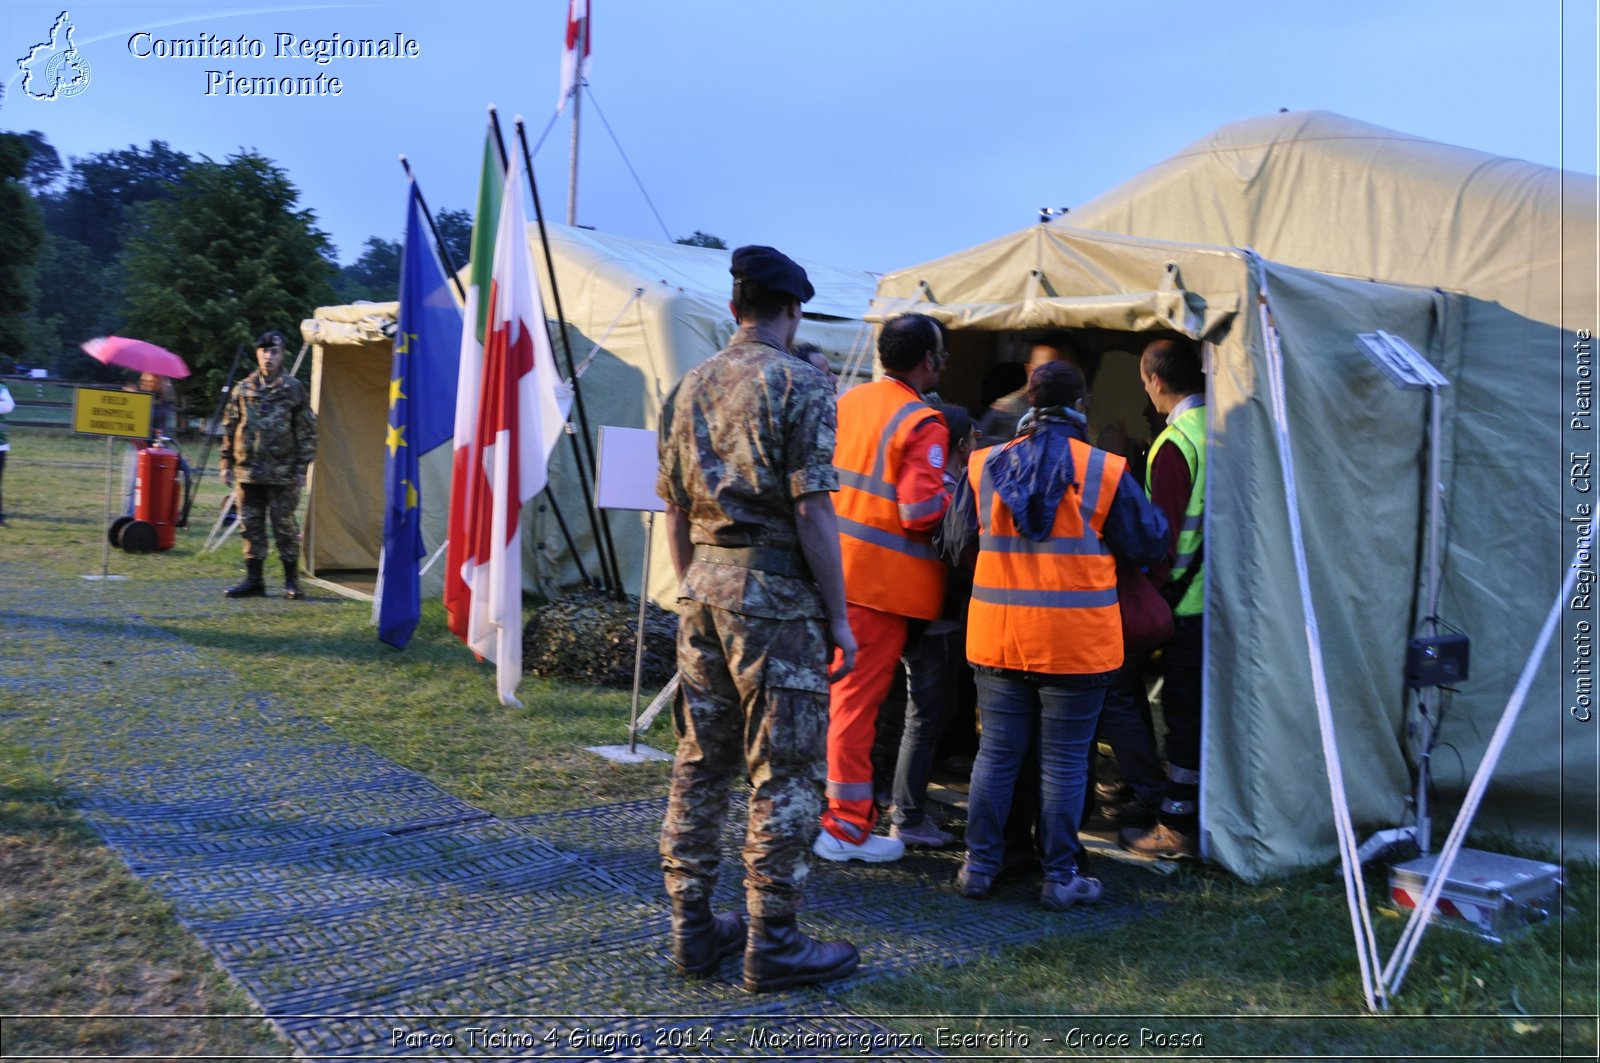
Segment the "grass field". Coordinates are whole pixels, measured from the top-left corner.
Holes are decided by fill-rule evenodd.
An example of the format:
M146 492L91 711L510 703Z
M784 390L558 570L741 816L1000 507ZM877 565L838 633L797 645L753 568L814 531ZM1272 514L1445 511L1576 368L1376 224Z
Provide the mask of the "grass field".
M1596 1049L1596 869L1586 863L1567 867L1567 916L1497 948L1460 933L1430 932L1390 1015L1366 1016L1337 867L1256 886L1204 867L1149 878L1138 888L1156 914L1111 931L1059 937L906 978L869 981L844 993L847 1006L910 1032L929 1025L893 1016L945 1014L956 1033L993 1038L993 1046L960 1049L1000 1056L1439 1059L1593 1057ZM164 626L237 676L238 692L267 691L487 811L509 816L660 795L665 791L666 767L599 762L583 746L623 740L628 694L529 679L521 687L526 709L511 712L495 704L492 675L444 631L439 606L429 604L413 646L399 654L375 641L367 605L319 594L303 607L248 608L248 624L167 621ZM0 1044L0 1055L271 1056L288 1048L258 1022L211 1024L176 1016L250 1013L249 1004L154 896L83 826L50 769L26 753L26 729L39 723L25 713L0 716L0 1013L98 1014L104 1024L62 1026L27 1045ZM98 571L104 562L105 442L16 428L4 485L9 528L0 530L0 560L21 561L67 577ZM215 577L218 591L242 570L236 542L215 555L196 553L222 496L210 482L176 550L139 557L112 552L110 570L141 582ZM1376 918L1386 955L1402 924ZM136 1025L112 1018L135 1011L174 1017ZM1369 897L1386 893L1381 868L1368 877Z

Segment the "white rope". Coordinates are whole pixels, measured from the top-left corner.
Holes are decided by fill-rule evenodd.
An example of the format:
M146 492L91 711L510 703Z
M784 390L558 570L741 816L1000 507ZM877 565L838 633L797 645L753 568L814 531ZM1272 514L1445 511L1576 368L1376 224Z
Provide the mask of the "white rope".
M1450 833L1439 855L1428 883L1404 929L1383 975L1391 995L1398 992L1424 932L1431 921L1430 917L1496 766L1519 716L1538 665L1545 656L1562 610L1573 592L1579 570L1579 557L1584 548L1581 544L1571 562L1561 590L1547 615L1537 640L1489 743ZM1583 538L1586 542L1594 531L1593 518L1587 524Z
M1267 361L1269 384L1300 596L1305 618L1305 628L1314 695L1347 896L1366 1002L1370 1011L1386 1007L1381 984L1375 984L1379 957L1366 899L1355 835L1350 817L1324 669L1319 627L1312 597L1290 443L1282 355L1267 299L1267 278L1260 256L1245 250L1257 271L1260 318Z
M870 376L870 326L866 321L862 321L852 342L851 348L841 372L841 386L847 388L854 385L860 375Z
M626 312L644 294L645 288L635 288L629 299L618 312L599 338L594 344L587 356L577 365L574 375L574 380L580 380Z
M210 553L221 547L233 529L233 524L229 524L219 537L219 532L223 527L229 513L234 508L235 496L231 491L226 497L217 517L200 551L201 554Z
M635 736L648 729L662 710L677 693L681 685L681 672L675 672L669 681L652 701L644 713L640 715L631 732Z
M425 576L430 569L445 552L448 545L448 540L444 540L438 547L419 571L419 576Z

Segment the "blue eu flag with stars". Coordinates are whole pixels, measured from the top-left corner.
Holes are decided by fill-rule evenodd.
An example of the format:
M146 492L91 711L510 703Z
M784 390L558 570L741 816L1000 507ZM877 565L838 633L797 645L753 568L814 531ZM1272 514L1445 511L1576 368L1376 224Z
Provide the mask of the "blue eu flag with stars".
M420 616L420 564L425 555L421 523L420 457L453 440L456 386L462 315L427 235L418 190L411 184L402 259L398 325L394 340L385 449L385 509L377 607L378 635L382 642L404 649L415 630Z

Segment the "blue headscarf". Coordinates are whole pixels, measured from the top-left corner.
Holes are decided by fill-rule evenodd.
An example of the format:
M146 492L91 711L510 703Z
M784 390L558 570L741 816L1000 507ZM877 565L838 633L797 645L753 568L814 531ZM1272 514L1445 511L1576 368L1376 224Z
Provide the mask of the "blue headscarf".
M1019 533L1033 542L1048 539L1061 500L1069 488L1077 483L1069 439L1087 440L1087 420L1080 412L1057 406L1031 410L1016 441L989 458L989 476L1000 499L1010 510Z

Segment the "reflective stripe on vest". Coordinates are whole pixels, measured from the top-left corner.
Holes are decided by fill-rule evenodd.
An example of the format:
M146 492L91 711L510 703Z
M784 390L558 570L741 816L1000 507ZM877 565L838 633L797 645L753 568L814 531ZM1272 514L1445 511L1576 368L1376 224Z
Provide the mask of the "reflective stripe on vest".
M1147 461L1146 483L1150 482L1157 453L1165 443L1176 447L1185 460L1191 476L1191 490L1177 540L1171 579L1180 579L1186 574L1195 557L1203 538L1206 460L1206 410L1203 404L1185 411L1160 433L1150 449ZM1204 599L1205 565L1203 561L1184 596L1174 608L1174 615L1193 616L1203 613Z
M1116 590L1115 561L1100 536L1127 463L1074 438L1069 446L1081 483L1069 488L1059 502L1049 538L1037 542L1018 534L1011 511L994 491L989 461L1009 446L1030 445L1024 438L973 454L967 466L978 506L979 550L968 620L968 658L974 664L1045 674L1096 674L1120 668L1123 659L1122 630Z
M911 435L929 420L943 420L905 384L887 378L850 389L839 397L835 463L841 487L835 498L846 598L852 603L899 615L923 619L937 618L943 604L946 568L933 549L929 533L906 530L904 522L928 516L946 504L944 496L901 505L896 493L905 447Z

